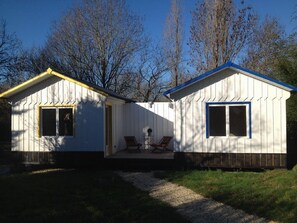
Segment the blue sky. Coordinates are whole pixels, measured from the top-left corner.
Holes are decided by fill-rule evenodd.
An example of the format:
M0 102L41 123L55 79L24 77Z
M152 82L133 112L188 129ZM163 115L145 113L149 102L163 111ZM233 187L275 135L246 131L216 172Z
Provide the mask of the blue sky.
M23 43L24 48L27 49L33 46L42 46L50 32L50 28L54 20L58 20L70 8L80 3L80 0L0 0L0 18L4 19L7 23L7 28L10 33L14 32ZM146 31L155 41L159 41L162 36L165 19L169 11L171 0L127 0L128 4L135 13L144 17L144 24ZM296 0L245 0L245 4L253 6L254 9L262 18L266 15L274 16L278 18L281 24L285 27L287 32L291 33L297 22L291 20L293 12L297 10L296 6L297 4ZM195 7L196 0L184 0L183 12L185 36L184 39L185 44L188 40L189 34L189 28L191 21L191 12Z

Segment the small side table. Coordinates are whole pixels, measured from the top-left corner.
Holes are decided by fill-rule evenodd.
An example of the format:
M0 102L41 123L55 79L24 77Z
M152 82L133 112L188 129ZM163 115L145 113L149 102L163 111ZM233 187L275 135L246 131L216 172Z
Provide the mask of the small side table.
M150 149L150 146L152 138L151 136L145 136L144 141L144 147L146 150Z

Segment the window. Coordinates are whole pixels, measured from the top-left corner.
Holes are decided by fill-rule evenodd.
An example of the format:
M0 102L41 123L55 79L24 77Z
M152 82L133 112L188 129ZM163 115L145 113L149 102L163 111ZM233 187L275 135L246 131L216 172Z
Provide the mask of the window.
M73 136L73 113L72 108L61 108L63 109L59 109L59 135L62 136Z
M42 135L45 136L55 136L56 134L56 110L54 109L42 109Z
M73 136L73 108L71 107L41 107L41 122L40 131L41 129L40 135L45 136Z
M229 109L229 115L230 131L230 135L235 136L245 136L247 135L246 114L246 106L230 106Z
M212 106L214 107L209 107L209 115L210 135L213 136L226 136L226 110L225 106Z
M249 136L251 139L251 108L250 110L251 104L248 102L235 103L232 102L228 103L206 103L207 113L207 128L206 126L207 137L212 136L235 136L240 137Z

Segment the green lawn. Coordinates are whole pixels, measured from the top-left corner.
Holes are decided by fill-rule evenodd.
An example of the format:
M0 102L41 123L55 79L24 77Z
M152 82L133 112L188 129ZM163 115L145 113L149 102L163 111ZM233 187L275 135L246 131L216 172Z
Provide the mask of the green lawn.
M136 189L128 183L125 182L112 172L106 171L74 170L65 170L31 174L27 173L7 176L0 176L0 222L28 222L32 223L53 222L69 222L73 223L78 222L160 222L186 222L181 216L176 213L174 209L159 201L152 199L147 193Z
M164 178L177 184L185 186L203 195L237 208L242 209L249 213L264 217L273 220L290 223L296 223L297 219L297 171L279 170L268 171L259 173L251 172L235 172L213 171L200 171L195 170L191 171L165 172L157 172L155 176Z

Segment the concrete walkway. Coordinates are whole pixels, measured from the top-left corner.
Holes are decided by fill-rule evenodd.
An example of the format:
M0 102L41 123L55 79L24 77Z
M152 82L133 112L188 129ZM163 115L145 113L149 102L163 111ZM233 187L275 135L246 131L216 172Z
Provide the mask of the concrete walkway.
M268 221L253 215L250 215L241 210L235 209L227 205L211 200L213 199L206 198L184 187L154 177L152 172L147 173L137 172L117 172L118 175L122 177L126 181L131 182L134 186L144 191L148 191L152 197L162 201L177 209L180 214L192 222L203 223L236 223L250 222L261 223L268 222L272 223L274 221Z

